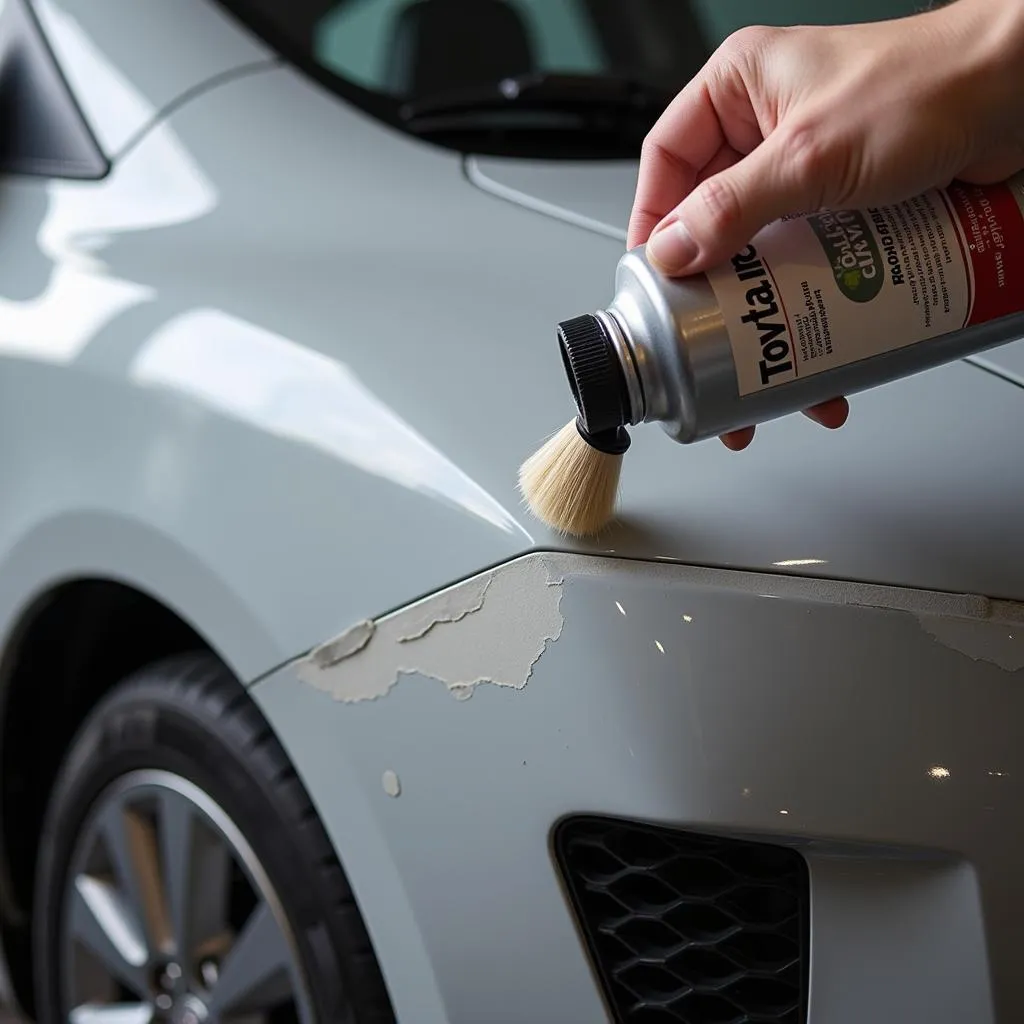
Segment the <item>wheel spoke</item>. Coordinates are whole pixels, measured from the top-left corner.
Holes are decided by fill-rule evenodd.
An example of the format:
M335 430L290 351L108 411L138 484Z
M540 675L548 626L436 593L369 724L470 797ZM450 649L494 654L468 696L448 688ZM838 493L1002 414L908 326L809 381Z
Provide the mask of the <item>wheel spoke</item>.
M146 945L138 922L124 896L111 885L87 875L78 875L75 880L69 911L69 925L72 935L95 955L113 975L141 997L147 993L146 963L148 959Z
M141 1003L139 1004L121 1004L104 1006L84 1005L69 1012L69 1024L150 1024L153 1018L153 1009L149 1004Z
M210 955L220 955L231 938L228 921L231 873L231 854L225 843L211 831L196 814L191 804L175 793L165 792L160 795L158 807L158 827L165 899L176 957L184 970L191 971L198 952L204 951Z
M172 951L173 937L164 897L157 840L153 824L139 813L117 801L105 810L100 820L100 829L117 878L122 890L139 912L150 953L168 953Z
M216 956L222 952L230 940L229 906L232 871L232 856L226 843L200 822L194 819L189 850L190 880L187 930L193 954L197 955L204 950Z
M166 903L175 944L175 953L183 970L191 971L191 925L189 909L192 873L192 853L194 816L188 803L176 794L166 791L161 794L159 806L159 826Z
M255 909L222 963L218 978L213 988L209 1007L212 1015L271 1009L289 997L293 992L290 974L291 956L286 937L266 902L261 902Z

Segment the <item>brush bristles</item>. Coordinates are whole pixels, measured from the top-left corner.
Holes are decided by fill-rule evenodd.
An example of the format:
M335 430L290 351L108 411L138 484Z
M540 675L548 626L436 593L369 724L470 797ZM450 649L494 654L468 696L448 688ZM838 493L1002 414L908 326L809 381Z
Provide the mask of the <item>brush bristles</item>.
M596 535L613 516L623 455L611 455L595 449L580 437L575 421L571 421L522 464L519 475L520 489L532 512L549 526L564 533L579 536Z

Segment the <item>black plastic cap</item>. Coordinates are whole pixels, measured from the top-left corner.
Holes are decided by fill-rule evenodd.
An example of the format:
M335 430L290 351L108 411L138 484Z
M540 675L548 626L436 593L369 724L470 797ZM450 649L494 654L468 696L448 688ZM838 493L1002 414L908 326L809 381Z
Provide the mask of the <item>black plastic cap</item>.
M624 454L629 448L631 441L629 434L625 428L621 426L597 433L589 433L578 417L576 423L577 430L582 439L590 446L607 454L614 455Z
M557 331L563 362L579 415L578 423L581 435L586 439L603 437L608 440L630 421L630 407L627 387L619 359L612 342L599 318L590 313L559 323Z

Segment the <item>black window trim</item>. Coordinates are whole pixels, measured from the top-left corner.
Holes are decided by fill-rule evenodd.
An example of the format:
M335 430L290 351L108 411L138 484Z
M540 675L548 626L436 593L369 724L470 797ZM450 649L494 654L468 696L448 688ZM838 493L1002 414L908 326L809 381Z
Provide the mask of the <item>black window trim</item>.
M262 40L284 64L293 66L310 79L332 94L332 99L340 97L405 138L443 153L462 156L496 156L508 159L551 159L592 161L624 158L625 152L617 146L611 152L604 144L589 150L585 142L573 142L560 153L550 134L541 147L510 148L506 143L486 144L478 135L469 146L456 138L417 132L403 115L408 106L405 98L389 96L360 85L317 60L307 47L296 41L273 16L269 16L261 10L262 0L212 0L244 30ZM629 159L639 153L640 141L629 150ZM283 7L287 0L277 0Z
M279 56L315 81L379 120L401 131L406 136L400 115L401 101L360 86L346 77L326 68L268 17L257 10L249 0L215 0L236 22L263 41Z

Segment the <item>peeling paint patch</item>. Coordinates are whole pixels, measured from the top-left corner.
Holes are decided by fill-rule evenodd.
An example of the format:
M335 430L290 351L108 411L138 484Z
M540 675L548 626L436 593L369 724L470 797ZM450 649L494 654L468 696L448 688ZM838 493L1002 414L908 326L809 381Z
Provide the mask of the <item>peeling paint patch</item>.
M1009 671L1024 669L1024 606L1008 601L986 601L986 615L969 618L935 618L920 616L917 621L925 631L941 644L976 661L987 661Z
M365 620L355 624L333 640L317 648L311 656L319 668L326 669L348 658L362 650L369 642L375 631L375 623L370 620Z
M528 555L375 621L368 635L363 622L313 652L297 664L300 679L344 703L372 700L386 695L403 675L420 675L440 681L456 699L468 699L478 685L489 684L522 690L541 655L561 634L563 620L560 609L563 578L543 555Z
M445 595L439 595L437 600L420 606L414 606L407 611L410 621L409 632L399 637L399 642L406 643L420 639L439 623L452 623L460 621L468 615L480 610L493 577L489 575L471 581L450 591Z

